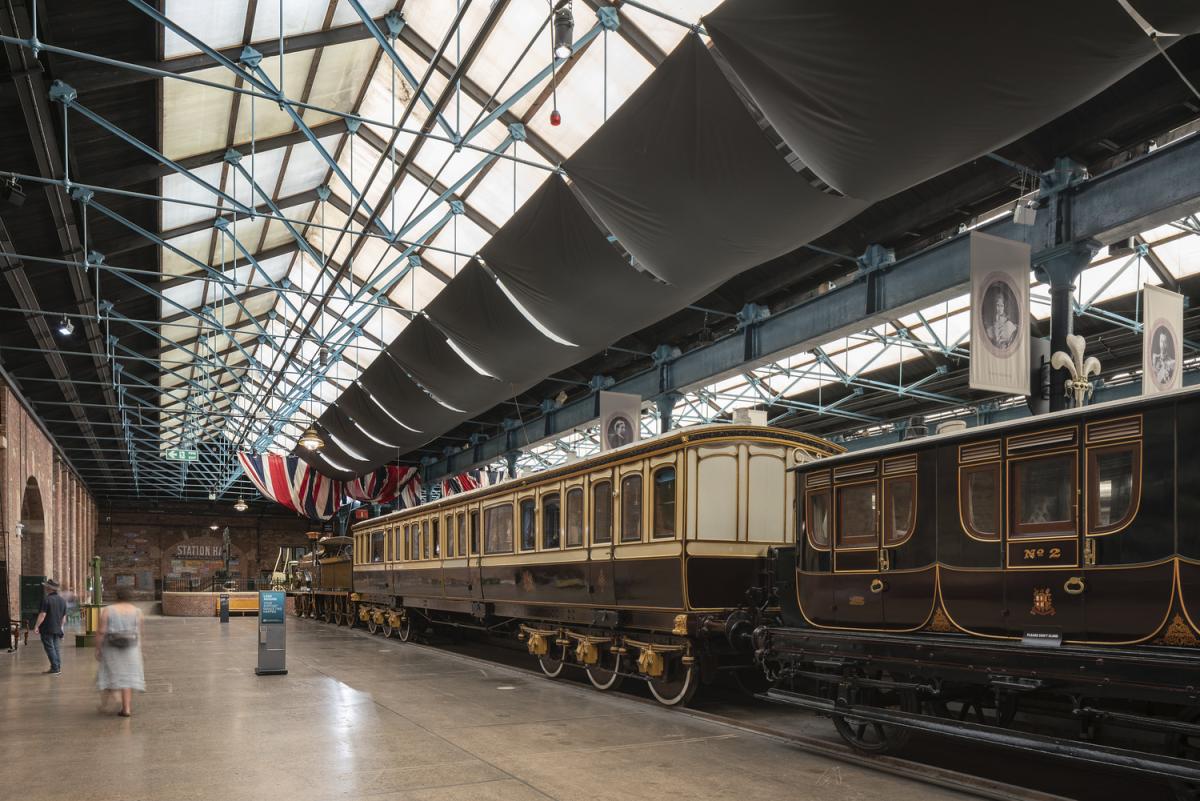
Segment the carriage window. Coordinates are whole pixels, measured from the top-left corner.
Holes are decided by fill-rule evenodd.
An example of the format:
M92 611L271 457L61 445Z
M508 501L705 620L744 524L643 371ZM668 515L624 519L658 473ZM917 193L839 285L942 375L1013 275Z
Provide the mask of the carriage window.
M912 534L915 517L915 500L916 480L915 475L887 480L885 487L885 514L884 547L897 545L905 541Z
M411 533L409 525L405 524L403 528L403 557L405 561L411 560Z
M513 552L513 510L512 505L507 503L484 509L484 552L488 554Z
M476 554L480 553L479 532L479 511L472 511L470 514L470 534L471 540L470 545L471 549L471 553ZM511 550L511 530L510 533L510 542L508 550Z
M842 547L855 547L872 546L877 544L878 500L876 482L870 482L837 488L838 508L838 533L837 546Z
M468 555L466 544L466 517L464 513L459 513L457 517L457 524L458 552L459 556L464 556Z
M1090 478L1089 499L1090 508L1089 521L1089 530L1095 532L1118 527L1127 522L1134 510L1140 489L1140 445L1131 444L1089 451L1088 473Z
M675 534L676 471L672 466L656 471L653 475L653 520L652 537L657 538L673 538Z
M421 522L422 532L422 558L426 559L430 558L430 551L429 547L430 543L429 536L429 521L426 520Z
M824 549L828 548L830 543L830 503L829 492L827 489L817 492L808 493L806 516L806 528L810 544L814 547Z
M592 543L610 543L612 539L612 494L610 481L601 481L593 485L592 518Z
M432 555L435 559L440 557L441 553L439 531L439 520L435 518L432 522Z
M453 515L447 515L445 522L445 548L447 557L452 558L456 555L455 548L454 519Z
M544 496L543 501L543 549L558 549L561 542L561 505L558 492Z
M962 518L969 533L980 539L993 541L999 539L1000 521L999 487L1000 483L1000 464L992 464L963 469L960 478L960 507Z
M642 484L641 475L635 474L624 477L621 484L621 542L627 542L641 541L642 536Z
M536 505L534 499L527 499L520 502L520 517L521 531L520 546L521 550L532 550L536 548Z
M382 531L375 531L370 536L370 562L384 562L384 543L385 533Z
M579 487L568 490L566 497L566 547L575 547L583 544L583 490Z
M1075 534L1075 454L1062 454L1054 456L1024 460L1012 464L1014 511L1013 537L1033 537L1051 534Z

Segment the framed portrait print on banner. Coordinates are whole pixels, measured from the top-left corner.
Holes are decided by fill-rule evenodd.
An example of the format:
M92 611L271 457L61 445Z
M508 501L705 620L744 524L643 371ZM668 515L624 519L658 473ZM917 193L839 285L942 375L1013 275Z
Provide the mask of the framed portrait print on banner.
M1029 316L1030 312L1029 292L1030 248L1029 244L973 231L970 235L971 287L971 335L970 387L974 389L1025 395L1030 394Z

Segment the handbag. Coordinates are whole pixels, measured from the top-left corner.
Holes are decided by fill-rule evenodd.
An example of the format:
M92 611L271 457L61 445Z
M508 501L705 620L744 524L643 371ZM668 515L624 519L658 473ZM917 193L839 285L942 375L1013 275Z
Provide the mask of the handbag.
M133 633L123 632L110 632L105 634L104 644L117 649L126 649L134 646L137 642L137 635Z

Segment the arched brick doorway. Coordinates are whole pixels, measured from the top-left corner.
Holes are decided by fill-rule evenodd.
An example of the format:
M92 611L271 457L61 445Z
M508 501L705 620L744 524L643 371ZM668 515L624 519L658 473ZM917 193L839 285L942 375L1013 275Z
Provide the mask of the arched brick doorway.
M21 543L20 604L20 614L23 621L28 620L31 614L36 617L42 594L40 583L48 574L48 568L52 561L46 530L41 490L35 477L29 477L26 483L21 505L20 519L17 525Z

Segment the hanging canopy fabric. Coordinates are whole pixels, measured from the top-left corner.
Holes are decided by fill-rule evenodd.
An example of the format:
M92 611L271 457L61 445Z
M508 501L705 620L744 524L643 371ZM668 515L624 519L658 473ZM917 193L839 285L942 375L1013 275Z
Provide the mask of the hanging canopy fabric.
M867 204L820 191L784 160L754 121L697 35L689 35L604 125L565 162L564 170L603 224L646 270L695 297L748 269L790 251L858 214Z
M438 401L460 412L471 413L493 405L509 395L508 384L479 373L451 348L446 339L424 316L417 316L405 328L388 352L395 361Z
M580 360L617 339L675 311L682 305L680 288L669 286L630 266L590 217L574 193L561 178L551 176L480 251L484 261L528 313L557 336L578 346Z
M435 325L474 363L501 382L522 383L542 377L546 369L560 369L589 355L578 348L556 342L538 330L512 303L478 261L472 259L426 307L425 312Z
M1092 97L1159 53L1137 22L1116 0L1023 0L966 6L956 0L927 0L921 3L847 3L840 0L727 0L703 20L719 52L783 140L816 175L845 194L870 201L879 200L1007 144ZM1200 3L1169 0L1131 0L1138 13L1160 31L1187 35L1200 29Z

